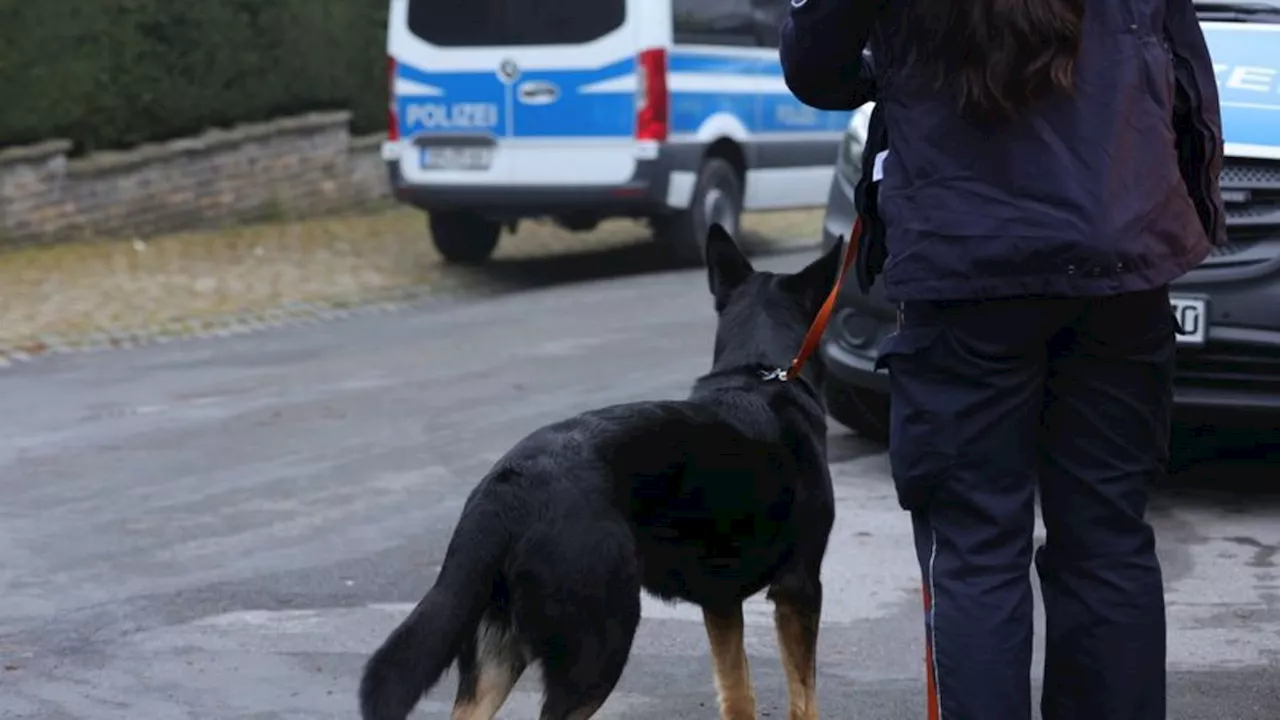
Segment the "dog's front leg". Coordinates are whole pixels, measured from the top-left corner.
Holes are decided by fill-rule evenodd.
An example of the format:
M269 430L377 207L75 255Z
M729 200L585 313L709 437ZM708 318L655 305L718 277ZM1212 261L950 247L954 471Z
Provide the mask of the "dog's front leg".
M816 687L816 654L822 599L821 584L813 579L803 591L776 585L769 594L775 605L775 625L788 685L790 711L788 720L817 720L818 714Z
M755 704L744 641L743 606L739 603L731 607L703 608L704 622L710 643L716 687L722 720L756 720Z

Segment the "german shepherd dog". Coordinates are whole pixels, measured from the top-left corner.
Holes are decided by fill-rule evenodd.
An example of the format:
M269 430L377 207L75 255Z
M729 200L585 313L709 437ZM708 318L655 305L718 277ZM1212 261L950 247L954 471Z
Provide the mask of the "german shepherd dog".
M460 674L452 720L492 720L529 663L539 662L544 686L541 720L588 720L606 702L624 670L641 615L641 592L701 606L709 642L721 716L728 720L757 717L744 646L743 600L767 587L787 679L791 720L816 719L815 663L822 595L820 571L834 518L833 490L826 458L826 416L820 393L821 369L810 362L800 376L783 382L762 377L770 369L786 367L838 274L841 243L793 275L756 271L723 226L711 226L705 247L708 278L718 318L711 371L696 381L687 400L636 402L593 410L533 431L500 459L468 496L434 585L366 663L359 692L364 720L403 720L455 660Z

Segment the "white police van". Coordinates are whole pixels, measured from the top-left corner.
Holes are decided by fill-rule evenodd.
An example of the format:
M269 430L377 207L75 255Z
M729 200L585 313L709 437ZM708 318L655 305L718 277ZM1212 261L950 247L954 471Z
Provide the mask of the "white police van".
M700 263L702 236L714 220L736 230L741 211L821 205L849 112L819 112L796 101L785 85L775 46L789 0L391 0L388 26L389 126L383 149L396 199L428 211L433 240L446 259L461 263L482 263L495 250L503 225L513 229L521 218L551 217L566 228L585 231L607 217L646 217L682 262Z

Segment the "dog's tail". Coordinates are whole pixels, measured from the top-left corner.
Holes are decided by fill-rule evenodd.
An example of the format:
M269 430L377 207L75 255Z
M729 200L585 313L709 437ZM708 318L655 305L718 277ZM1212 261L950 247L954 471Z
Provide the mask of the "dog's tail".
M424 694L430 690L456 658L465 641L473 637L490 600L493 583L506 552L510 528L503 526L504 517L488 508L477 506L464 509L435 583L410 614L390 635L366 663L358 692L363 720L404 720Z

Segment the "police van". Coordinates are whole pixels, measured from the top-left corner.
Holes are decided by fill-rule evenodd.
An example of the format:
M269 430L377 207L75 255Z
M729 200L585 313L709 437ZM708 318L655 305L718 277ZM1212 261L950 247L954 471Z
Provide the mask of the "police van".
M568 229L587 230L609 217L645 218L681 262L699 264L705 228L714 221L736 231L741 211L822 205L849 113L816 111L796 101L785 85L777 52L778 31L789 0L391 0L388 28L389 121L382 152L396 199L427 211L432 238L444 258L455 263L481 263L493 253L504 226L511 230L523 218L549 217Z

